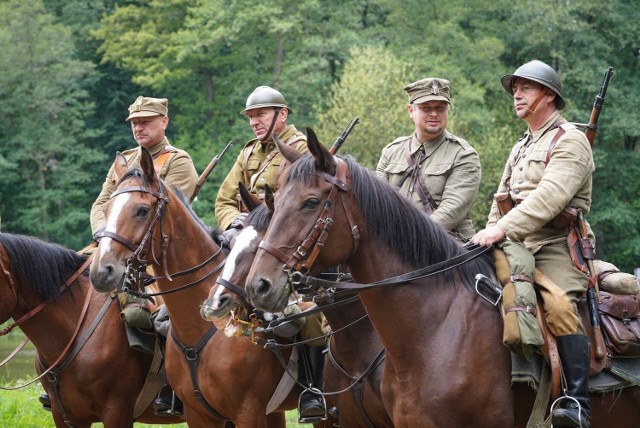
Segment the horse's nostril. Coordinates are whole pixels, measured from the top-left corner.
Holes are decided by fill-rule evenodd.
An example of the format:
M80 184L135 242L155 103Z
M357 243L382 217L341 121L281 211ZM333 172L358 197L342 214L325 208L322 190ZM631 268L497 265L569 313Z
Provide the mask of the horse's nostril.
M258 282L257 293L260 295L264 295L269 293L271 287L271 283L268 279L261 278Z

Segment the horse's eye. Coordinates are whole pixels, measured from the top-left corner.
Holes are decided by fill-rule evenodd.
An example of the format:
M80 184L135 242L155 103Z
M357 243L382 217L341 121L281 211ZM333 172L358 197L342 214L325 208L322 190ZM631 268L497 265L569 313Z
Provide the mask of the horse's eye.
M305 199L303 206L304 209L313 209L317 208L320 203L320 200L316 198L310 198L306 200Z
M140 207L136 212L136 216L138 217L145 218L149 214L150 210L149 208L145 207Z

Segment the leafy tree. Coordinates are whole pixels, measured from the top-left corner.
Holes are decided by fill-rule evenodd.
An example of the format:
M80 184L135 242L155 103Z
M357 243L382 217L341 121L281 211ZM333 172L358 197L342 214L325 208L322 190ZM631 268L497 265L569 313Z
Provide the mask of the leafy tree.
M86 139L92 137L93 131L85 127L85 120L92 112L93 107L82 84L91 74L93 68L90 63L76 60L72 37L68 29L54 22L53 16L45 12L42 2L35 0L23 1L0 2L0 48L3 52L0 62L0 120L2 156L6 162L0 181L0 190L2 198L2 214L5 230L30 234L70 245L84 245L88 227L81 219L86 218L87 196L84 189L91 180L89 172L95 162L102 160L97 151L84 145Z

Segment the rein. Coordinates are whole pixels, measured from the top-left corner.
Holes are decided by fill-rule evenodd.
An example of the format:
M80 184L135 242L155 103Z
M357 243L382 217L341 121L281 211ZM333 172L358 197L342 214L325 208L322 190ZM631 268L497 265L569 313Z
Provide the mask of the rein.
M92 295L91 290L88 290L82 310L76 326L73 333L64 349L52 365L45 370L38 376L25 384L14 387L4 387L0 386L1 390L17 390L30 385L43 377L60 365L66 365L75 356L77 352L65 363L61 363L67 354L76 339L83 321L85 319ZM48 299L26 315L22 317L9 328L7 333L16 326L33 317L36 313L40 312L43 308L55 299ZM91 261L92 257L90 255L77 272L69 278L61 288L62 291L69 287L87 267ZM0 267L2 267L4 274L8 276L8 271L2 266L0 260ZM9 283L13 284L12 279ZM13 355L18 354L15 351ZM82 342L81 348L84 344Z
M320 289L328 290L328 296L338 295L346 293L355 293L360 291L388 285L396 285L410 282L427 277L436 275L456 268L492 250L493 247L478 246L474 244L469 251L450 259L417 270L371 283L365 284L350 282L336 282L315 277L299 272L294 272L289 275L289 280L295 288L302 285L313 291Z

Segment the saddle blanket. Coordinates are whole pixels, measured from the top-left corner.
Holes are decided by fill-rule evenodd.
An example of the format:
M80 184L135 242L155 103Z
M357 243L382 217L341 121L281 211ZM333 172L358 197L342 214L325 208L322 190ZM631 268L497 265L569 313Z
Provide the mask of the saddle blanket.
M535 354L531 361L527 360L524 356L518 354L512 353L512 382L525 382L532 388L537 391L542 373L543 359L541 355ZM614 391L635 385L615 375L605 368L599 373L589 378L589 386L590 392L601 393L605 393ZM640 376L640 358L612 358L613 364L623 370L636 376Z

